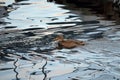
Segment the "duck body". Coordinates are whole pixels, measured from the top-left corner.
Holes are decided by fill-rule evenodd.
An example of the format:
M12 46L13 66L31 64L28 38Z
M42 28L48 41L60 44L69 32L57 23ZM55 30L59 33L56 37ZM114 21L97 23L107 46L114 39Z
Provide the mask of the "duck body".
M65 48L69 49L74 48L81 45L85 45L86 44L82 41L75 40L69 39L64 39L63 36L57 36L55 39L55 41L58 41L58 47L56 48L60 49Z

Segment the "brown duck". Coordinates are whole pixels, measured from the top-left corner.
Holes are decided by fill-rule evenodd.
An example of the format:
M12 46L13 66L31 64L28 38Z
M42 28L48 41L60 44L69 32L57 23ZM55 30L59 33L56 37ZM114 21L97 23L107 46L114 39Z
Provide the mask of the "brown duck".
M65 38L61 35L57 36L54 40L58 42L58 45L57 49L60 49L65 48L70 49L81 45L85 45L86 44L82 41L75 40L69 39L63 39Z

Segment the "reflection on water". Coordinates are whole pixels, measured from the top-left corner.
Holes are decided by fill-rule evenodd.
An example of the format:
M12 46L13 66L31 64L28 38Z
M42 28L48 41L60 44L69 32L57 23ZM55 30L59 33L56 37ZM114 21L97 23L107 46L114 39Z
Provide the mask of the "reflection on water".
M119 12L120 12L119 8L119 4L120 0L104 0L106 1L102 0L90 0L92 1L86 0L75 0L77 1L73 0L55 0L56 3L65 4L69 6L69 8L74 9L73 6L73 5L77 7L78 8L87 8L82 10L86 10L88 7L89 11L93 11L91 12L99 17L102 17L99 19L106 20L116 20L116 24L119 24L120 22L119 23L120 19ZM87 12L83 14L89 13ZM92 15L91 13L90 16ZM66 6L65 8L67 8Z
M5 7L1 8L9 14L5 16L4 13L0 13L4 15L4 16L0 16L0 72L0 76L1 80L104 80L104 79L108 80L107 77L111 80L120 80L119 75L120 77L119 70L120 56L119 49L120 45L119 41L120 39L120 35L119 26L113 26L114 23L106 20L101 20L101 17L97 16L96 12L95 12L88 8L83 8L79 8L72 4L64 5L57 4L52 0L13 0L15 1L9 0L0 0L2 2L6 2L1 5L9 5L7 9ZM58 34L63 34L65 38L69 39L75 39L85 41L85 46L82 46L71 49L65 49L57 50L53 40ZM88 7L87 5L83 7ZM68 0L71 1L73 0Z
M12 9L9 10L11 10L9 14L7 15L10 15L6 18L2 18L6 21L4 22L10 22L10 24L8 24L4 25L8 27L13 26L17 26L16 29L20 29L33 28L44 28L46 29L52 26L47 25L46 23L55 22L67 21L67 19L65 19L69 16L70 16L74 15L73 16L76 14L69 13L68 15L69 10L67 10L59 8L60 7L64 6L65 5L60 5L53 3L49 3L44 0L30 0L28 1L20 1L22 2L12 4L12 8L11 6Z
M18 60L18 58L14 63L15 69L14 67L14 71L16 74L16 79L14 80L20 80L18 77L19 72L18 74L17 69L17 65L16 64Z

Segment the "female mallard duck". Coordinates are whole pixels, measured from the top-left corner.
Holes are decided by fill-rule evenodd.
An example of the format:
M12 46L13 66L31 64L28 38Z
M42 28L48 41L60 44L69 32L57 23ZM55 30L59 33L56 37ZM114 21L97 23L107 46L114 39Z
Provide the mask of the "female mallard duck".
M75 40L69 39L64 39L63 35L58 35L60 36L57 36L54 40L58 42L58 47L56 48L60 49L65 48L70 49L81 45L85 45L86 44L82 41Z

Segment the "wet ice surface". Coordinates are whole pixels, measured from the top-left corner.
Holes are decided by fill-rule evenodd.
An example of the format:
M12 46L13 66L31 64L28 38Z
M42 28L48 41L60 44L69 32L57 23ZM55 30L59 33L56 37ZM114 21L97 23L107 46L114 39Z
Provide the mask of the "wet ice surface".
M59 7L65 5L59 5L54 3L50 3L43 0L30 0L28 1L23 1L16 3L14 3L12 8L10 9L11 11L7 17L2 18L5 22L9 22L6 24L1 24L0 27L1 28L0 35L0 76L1 80L120 80L120 52L119 47L120 49L120 44L119 42L120 38L119 25L114 26L110 26L104 25L95 21L96 19L91 22L90 21L86 22L82 22L82 18L75 14L71 13L70 14L70 10L66 10ZM85 46L81 46L71 49L55 49L55 45L52 45L53 39L59 34L63 34L65 38L75 39L85 41L86 45ZM48 14L46 13L51 12Z

